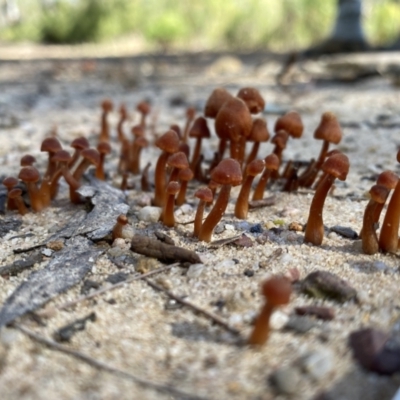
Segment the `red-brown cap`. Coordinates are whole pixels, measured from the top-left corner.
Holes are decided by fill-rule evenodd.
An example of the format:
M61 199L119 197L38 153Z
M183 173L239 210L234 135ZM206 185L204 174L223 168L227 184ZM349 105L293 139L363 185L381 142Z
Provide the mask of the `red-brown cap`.
M265 101L258 90L258 89L251 87L246 87L241 89L240 89L237 95L237 97L243 100L246 104L251 114L257 114L263 111L265 107Z
M156 140L155 145L158 147L162 150L168 153L174 153L178 151L179 147L179 139L178 135L175 131L170 129Z
M341 141L342 137L342 131L336 116L331 112L326 112L322 114L320 123L314 133L314 139L325 140L331 143L337 144Z
M330 157L326 159L321 168L325 172L331 175L340 180L344 181L346 178L350 167L348 157L342 153L338 153L340 154L335 154Z
M175 168L181 169L188 168L189 164L186 156L185 153L180 151L173 154L168 157L167 164L172 167Z
M108 142L104 141L102 141L97 145L97 149L100 154L109 154L111 151L111 146Z
M151 107L149 103L145 101L142 101L137 105L136 109L142 114L146 115L150 112L151 108Z
M376 184L384 186L390 190L395 188L399 180L399 178L397 174L392 171L388 170L384 171L378 176Z
M75 139L74 139L70 145L70 147L71 147L77 150L82 150L90 147L90 145L88 141L85 137L79 137Z
M179 192L180 188L180 184L179 183L175 181L170 181L172 182L169 182L166 188L166 193L169 195L175 195Z
M274 131L277 132L280 130L286 131L291 137L296 138L301 138L304 128L304 126L299 113L295 111L290 111L278 118L275 124Z
M223 104L215 119L215 129L217 134L220 138L229 139L236 142L243 136L248 137L250 134L252 126L252 118L249 110L243 100L234 97Z
M182 134L180 126L177 124L172 124L170 127L170 129L175 131L178 135L179 138L183 137L182 136Z
M54 153L62 149L62 147L59 141L59 140L54 137L50 137L44 139L41 145L41 151L44 152Z
M242 173L240 165L237 161L231 158L227 158L222 160L212 171L210 177L212 180L219 184L236 186L242 183Z
M112 111L113 107L113 104L111 100L109 99L104 99L101 103L101 107L104 112L108 113L108 112Z
M54 156L53 157L53 161L64 163L66 163L70 162L71 158L72 158L69 152L65 150L61 150L57 152L56 152Z
M20 166L24 167L25 166L31 166L36 162L36 158L33 156L29 154L28 154L21 157L20 162Z
M194 107L190 106L186 109L186 116L188 120L193 120L195 116L196 112L196 109Z
M117 218L117 223L121 225L127 225L128 223L128 219L125 214L120 214Z
M270 154L264 159L265 163L265 167L270 170L276 170L278 169L280 164L278 156L276 154L272 153L273 154Z
M210 136L210 132L207 123L206 119L204 117L200 116L194 121L192 126L189 132L189 137L198 138L209 138Z
M372 186L369 192L370 196L371 199L377 203L381 203L379 204L385 203L390 191L387 187L380 185L377 184Z
M289 302L292 289L290 281L286 277L280 276L273 276L264 282L262 286L262 293L267 300L268 304L274 306L278 306L290 303Z
M270 136L270 134L268 130L266 120L262 118L255 118L252 124L252 128L250 134L248 138L249 141L260 142L264 142L269 140Z
M205 117L212 118L216 118L217 114L224 103L229 100L233 97L225 88L220 87L213 90L206 103L204 113Z
M14 177L8 176L10 177L6 177L2 182L3 185L9 190L13 188L14 186L18 184L18 179L17 179Z
M38 171L35 167L31 166L26 166L21 169L19 174L18 177L19 179L25 182L32 182L34 183L38 181L40 177L40 175Z
M202 187L198 189L194 194L195 197L198 198L206 203L211 203L213 200L213 194L209 187Z
M265 166L265 161L263 160L255 159L248 164L246 168L246 175L249 176L255 176L261 173L263 170Z
M135 146L143 148L148 146L148 141L145 137L141 136L137 137L136 137L134 141Z
M193 171L189 168L183 168L185 169L181 169L178 174L178 179L181 181L190 181L192 178L193 180L194 175Z
M277 132L276 133L272 138L270 142L276 145L278 147L282 149L284 149L286 146L289 136L289 135L286 131L282 130L281 130Z
M22 190L19 188L15 188L9 191L8 196L10 199L14 199L21 196L22 194Z
M144 130L143 126L139 125L134 125L131 130L131 132L135 137L144 136L145 133Z
M86 149L82 150L81 155L84 158L88 160L88 161L96 166L100 163L100 156L99 152L95 149L89 148L90 149Z

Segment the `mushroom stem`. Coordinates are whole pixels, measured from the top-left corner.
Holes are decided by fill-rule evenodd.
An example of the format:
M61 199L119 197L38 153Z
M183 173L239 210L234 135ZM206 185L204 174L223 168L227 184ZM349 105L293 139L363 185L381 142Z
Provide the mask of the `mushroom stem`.
M199 240L209 242L211 241L213 230L217 224L221 219L225 211L229 201L229 197L232 185L222 185L220 192L214 206L211 210L207 217L202 225L199 235Z
M190 164L190 169L191 167L192 171L195 171L196 166L199 158L200 156L201 150L202 138L200 137L198 137L196 141L191 163Z
M324 235L323 216L323 208L326 197L335 179L333 175L328 174L320 184L314 195L310 208L304 239L305 242L309 242L315 245L321 245Z
M246 162L246 166L257 157L258 152L260 144L260 142L256 142L258 141L254 142L251 150L247 158Z
M264 195L264 192L272 171L270 169L266 168L265 168L262 174L254 191L252 199L253 201L258 200L262 200Z
M165 169L166 165L169 155L166 151L163 151L159 157L156 165L154 178L155 180L155 188L154 205L161 207L165 204L165 188L166 184Z
M200 200L196 211L194 223L194 228L193 235L194 237L198 237L202 226L204 212L206 203L204 200Z
M266 302L260 313L257 318L252 332L249 338L248 343L251 345L263 345L268 339L270 330L269 325L269 321L272 314L275 308Z
M150 188L148 176L148 172L151 165L150 161L145 167L142 172L141 179L141 190L144 192L149 192L150 190Z
M362 231L362 248L364 253L371 255L377 253L379 250L379 245L377 235L374 226L375 222L374 217L376 206L379 204L374 201L369 201L367 205L364 213Z

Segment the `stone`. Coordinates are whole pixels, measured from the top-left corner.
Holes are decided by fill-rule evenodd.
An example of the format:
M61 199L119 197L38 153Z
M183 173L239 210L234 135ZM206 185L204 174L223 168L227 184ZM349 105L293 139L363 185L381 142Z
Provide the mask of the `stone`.
M290 395L295 394L300 383L301 379L301 374L297 367L288 366L280 368L272 373L270 377L271 382L279 394L286 394Z
M190 265L187 271L186 276L191 279L195 279L201 276L203 272L205 267L204 264L199 263Z
M294 331L297 333L302 334L307 332L312 329L316 325L315 321L310 318L296 315L291 315L293 316L290 316L288 321L285 326L285 329Z
M334 355L332 351L328 348L313 350L301 358L301 364L304 371L317 381L324 379L334 368Z
M146 222L149 222L153 223L158 222L159 219L162 211L160 207L149 206L145 206L138 212L138 216L139 220Z
M306 315L314 316L317 318L324 320L330 320L334 319L335 315L334 311L333 309L329 307L317 306L305 306L301 307L296 307L295 310L296 314L303 316Z

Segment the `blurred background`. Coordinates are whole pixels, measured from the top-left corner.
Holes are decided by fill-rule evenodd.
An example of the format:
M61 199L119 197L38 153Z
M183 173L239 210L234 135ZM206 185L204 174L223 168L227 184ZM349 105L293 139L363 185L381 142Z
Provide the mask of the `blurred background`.
M367 43L373 47L382 47L389 46L397 40L400 32L400 0L226 0L30 0L0 0L0 42L7 44L18 42L29 42L49 44L73 44L89 42L103 42L117 41L134 43L145 51L156 51L187 50L191 51L212 50L266 50L284 52L307 48L332 34L337 26L338 9L344 3L354 3L362 7L362 11L358 18Z

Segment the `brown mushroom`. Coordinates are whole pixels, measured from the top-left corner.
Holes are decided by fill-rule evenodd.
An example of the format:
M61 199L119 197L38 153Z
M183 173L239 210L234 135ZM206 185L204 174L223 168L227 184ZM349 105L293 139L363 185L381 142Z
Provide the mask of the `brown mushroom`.
M44 207L42 203L42 198L41 198L39 189L36 184L39 180L40 176L38 170L32 166L22 167L18 176L19 179L25 182L30 200L31 205L32 209L36 212L40 212Z
M263 111L265 107L265 101L261 95L258 89L251 87L246 87L239 90L237 97L243 100L247 106L251 114L257 114Z
M7 189L8 194L10 193L11 190L18 184L18 180L16 178L12 177L6 177L3 181L2 183ZM18 209L18 207L16 203L13 199L13 197L10 197L9 194L7 200L7 208L9 211Z
M224 88L220 87L213 90L213 91L207 100L205 106L204 113L205 117L215 119L220 109L225 102L233 98L233 96Z
M187 143L188 138L188 134L191 126L196 114L196 109L193 107L188 107L186 111L186 122L185 127L183 133L182 141L183 143Z
M194 122L189 132L189 137L196 139L195 147L193 153L192 159L190 163L190 166L193 172L194 171L199 158L201 153L201 148L202 140L210 137L210 132L207 123L206 119L203 117L198 117Z
M249 136L246 140L253 142L252 150L250 152L247 158L246 163L247 165L256 158L258 153L259 147L261 142L265 142L269 140L270 136L267 126L266 120L262 118L255 118L252 124L252 128Z
M189 168L179 170L178 179L180 182L181 187L176 199L176 205L179 206L185 203L186 199L186 194L188 183L189 181L193 179L194 175L193 171Z
M119 142L122 142L124 140L125 136L123 130L123 126L128 117L128 115L126 107L124 104L121 104L119 111L120 117L117 126L117 135Z
M31 166L36 162L36 158L33 156L29 154L28 154L21 157L20 162L20 166L23 167L27 166Z
M264 159L265 164L265 168L262 174L254 191L252 199L253 201L258 200L262 200L264 196L264 192L270 176L271 172L277 170L279 167L279 160L276 154L273 153L269 155Z
M178 180L178 175L180 171L184 169L189 168L189 163L185 154L185 153L179 151L175 153L170 155L167 161L167 164L172 170L169 178L169 182Z
M193 235L194 237L198 237L202 226L204 210L207 203L212 203L213 199L213 194L210 188L206 187L201 187L203 188L199 188L195 193L194 196L199 199L198 207L197 207L194 224L194 230Z
M160 221L167 227L174 227L175 223L174 211L175 195L179 192L180 188L179 182L172 181L167 184L166 191L167 199L164 206L162 213L160 217Z
M95 176L97 179L101 180L105 180L104 164L106 155L110 153L111 151L111 147L109 143L110 142L99 142L98 146L97 144L97 149L99 153L100 157L99 158L99 162L96 167Z
M15 210L16 209L18 210L19 214L24 215L29 212L26 206L22 197L22 190L19 188L13 188L15 189L11 189L8 193L8 200L12 201L16 206Z
M101 120L101 129L99 137L99 142L109 141L110 140L110 136L108 118L108 114L112 111L113 107L113 102L109 99L104 99L101 104L102 111Z
M115 239L119 238L123 238L123 231L124 227L128 224L128 220L126 216L127 215L122 214L118 216L117 221L113 228L112 233L112 241L114 242Z
M151 107L149 103L145 101L141 101L137 106L136 108L139 112L141 115L140 125L141 125L144 130L146 127L146 118L149 113L150 113L151 109Z

